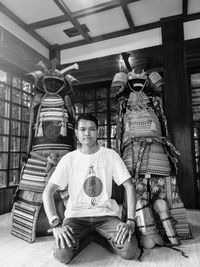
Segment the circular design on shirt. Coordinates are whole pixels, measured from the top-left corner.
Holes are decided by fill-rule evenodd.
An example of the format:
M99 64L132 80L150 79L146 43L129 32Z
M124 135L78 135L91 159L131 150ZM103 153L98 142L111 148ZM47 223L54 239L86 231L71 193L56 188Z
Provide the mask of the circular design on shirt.
M97 177L93 175L93 176L88 177L85 182L83 186L84 190L85 193L90 197L96 197L100 195L102 191L103 185L100 179Z

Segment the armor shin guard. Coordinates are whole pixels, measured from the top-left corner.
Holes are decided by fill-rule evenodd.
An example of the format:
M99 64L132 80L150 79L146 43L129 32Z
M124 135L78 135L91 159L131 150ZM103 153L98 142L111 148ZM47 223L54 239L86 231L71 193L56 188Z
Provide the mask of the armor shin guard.
M154 209L159 215L166 233L167 237L171 244L172 245L180 245L180 241L178 240L176 230L174 225L173 220L170 214L169 209L169 208L166 201L163 199L157 199L154 203L153 208L154 206Z
M159 234L156 225L151 208L147 205L141 203L141 201L139 201L137 202L136 211L136 219L138 228L141 234L141 244L144 248L148 249L153 248L156 244L161 245L165 244L164 243L162 238Z

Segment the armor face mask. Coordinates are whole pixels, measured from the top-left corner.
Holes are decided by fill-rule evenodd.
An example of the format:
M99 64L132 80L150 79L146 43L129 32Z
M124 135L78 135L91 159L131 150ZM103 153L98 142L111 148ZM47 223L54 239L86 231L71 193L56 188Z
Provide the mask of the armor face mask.
M59 71L55 70L54 72L50 71L44 75L43 80L43 86L46 93L59 93L65 86L65 89L69 89L66 91L70 90L70 86L69 86L68 82L66 82L64 78Z
M147 78L146 74L143 69L141 72L137 73L136 73L134 69L130 72L129 72L127 76L128 78L127 85L128 83L129 88L137 91L142 89L144 86L147 80Z

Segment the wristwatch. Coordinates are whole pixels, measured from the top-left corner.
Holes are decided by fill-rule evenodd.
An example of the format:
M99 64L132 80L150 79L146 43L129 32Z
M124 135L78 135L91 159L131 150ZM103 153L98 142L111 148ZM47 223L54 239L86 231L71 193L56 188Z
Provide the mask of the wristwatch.
M58 216L54 216L49 220L49 224L51 228L54 228L61 225L61 222L59 217Z
M127 222L130 221L130 222L134 222L135 225L137 225L136 220L132 218L127 218Z

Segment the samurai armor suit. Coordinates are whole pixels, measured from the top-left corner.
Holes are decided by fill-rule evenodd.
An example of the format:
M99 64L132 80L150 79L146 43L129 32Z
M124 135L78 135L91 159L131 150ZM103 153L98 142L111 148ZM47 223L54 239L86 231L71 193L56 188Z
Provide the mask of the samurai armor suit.
M169 222L172 228L173 236L175 232L176 239L169 239L165 241L174 245L178 245L180 239L191 238L191 234L188 225L185 210L178 191L176 180L176 176L178 172L178 158L179 154L175 147L170 143L167 125L167 121L163 110L161 96L160 98L161 87L163 83L162 77L156 72L149 73L142 71L138 73L133 70L127 74L123 73L117 74L114 78L111 86L119 88L116 97L118 103L117 122L117 149L128 169L136 186L136 220L141 231L141 235L144 236L144 232L141 227L147 229L148 221L152 221L152 223L155 227L150 234L158 234L165 239L166 232L160 219L160 215L153 209L153 203L159 199L164 200L169 208L169 216L174 218ZM176 213L179 206L182 211L182 223L178 218ZM152 241L151 239L149 245L146 243L147 248L152 242L152 248L156 244L162 243L159 239ZM123 206L123 219L126 220L126 203ZM164 205L161 200L161 211ZM157 211L160 206L157 204ZM138 223L141 219L143 223ZM176 211L173 213L174 206Z
M61 157L74 149L75 145L74 133L75 113L69 96L72 91L72 82L78 81L66 72L75 67L77 68L76 64L63 71L56 70L52 61L52 69L48 69L40 62L44 68L44 72L40 71L36 71L30 74L34 78L35 82L34 94L30 108L29 132L27 152L27 158L23 163L20 175L20 181L14 199L14 203L12 211L12 224L11 233L16 236L26 241L31 243L35 241L36 236L44 235L48 235L49 224L42 204L42 194L47 183ZM67 188L57 193L55 197L57 212L61 219L63 218L65 205L68 198Z

